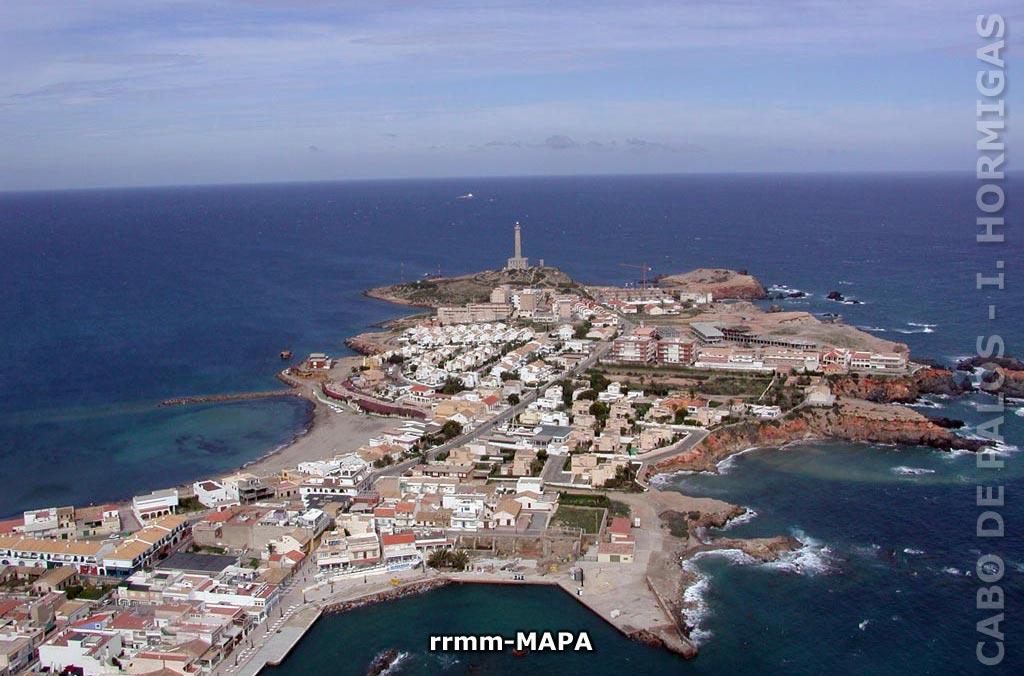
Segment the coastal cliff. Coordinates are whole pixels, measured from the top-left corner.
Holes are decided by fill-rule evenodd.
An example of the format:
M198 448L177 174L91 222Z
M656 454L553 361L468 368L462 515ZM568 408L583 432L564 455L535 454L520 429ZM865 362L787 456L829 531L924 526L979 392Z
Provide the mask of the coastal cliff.
M701 268L685 273L669 275L659 278L658 283L660 287L695 293L711 293L715 299L732 299L753 300L766 298L767 294L764 288L756 278L743 271L715 268Z
M854 373L830 377L829 382L834 394L841 396L881 403L911 403L926 394L954 396L962 394L970 389L968 385L961 382L953 371L939 367L925 367L908 376L888 376L866 375Z
M825 439L891 444L914 445L946 449L978 450L985 444L978 440L961 437L916 412L901 407L887 406L863 400L843 399L833 408L804 408L794 411L780 419L758 423L750 422L726 426L715 430L696 448L658 464L654 471L667 471L678 469L714 471L717 463L730 455L748 448L784 445L795 441Z

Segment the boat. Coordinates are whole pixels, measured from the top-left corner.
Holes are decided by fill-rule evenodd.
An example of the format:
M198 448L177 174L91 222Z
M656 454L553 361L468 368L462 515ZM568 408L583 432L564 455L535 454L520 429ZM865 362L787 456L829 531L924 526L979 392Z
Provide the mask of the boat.
M286 349L281 351L279 355L281 359L286 361L292 359L294 353L290 350Z
M474 198L474 194L470 192L465 194L457 196L456 200L457 199L462 200L470 200Z

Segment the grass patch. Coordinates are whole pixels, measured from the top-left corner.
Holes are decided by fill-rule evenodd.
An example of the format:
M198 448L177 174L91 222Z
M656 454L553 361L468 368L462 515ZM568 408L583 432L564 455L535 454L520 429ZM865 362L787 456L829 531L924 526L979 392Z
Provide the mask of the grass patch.
M552 520L553 524L578 528L589 534L597 534L600 529L603 512L597 509L564 505L560 504Z
M631 514L631 509L629 505L620 501L614 500L610 500L610 512L612 516L621 517L629 517Z
M628 516L632 513L629 505L620 501L610 499L606 494L580 494L563 492L559 492L559 505L600 509L607 509L612 516Z

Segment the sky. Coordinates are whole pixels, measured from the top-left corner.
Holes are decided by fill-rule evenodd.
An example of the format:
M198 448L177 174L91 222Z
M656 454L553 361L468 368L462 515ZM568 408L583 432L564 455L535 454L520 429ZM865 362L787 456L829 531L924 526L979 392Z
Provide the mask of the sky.
M508 1L124 0L3 0L0 17L0 190L374 178L666 172L974 170L976 14L1002 12L1010 23L1008 65L1013 80L1015 23L1024 24L1024 7L1016 2L828 0ZM1020 89L1011 85L1007 96L1011 118Z

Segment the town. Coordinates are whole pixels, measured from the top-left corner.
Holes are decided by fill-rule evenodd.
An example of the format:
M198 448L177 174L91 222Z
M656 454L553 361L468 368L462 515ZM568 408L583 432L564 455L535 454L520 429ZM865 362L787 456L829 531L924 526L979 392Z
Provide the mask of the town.
M334 453L271 474L243 471L132 497L127 503L33 509L0 525L0 676L43 670L81 673L256 673L265 664L279 661L325 608L436 575L468 581L554 581L627 633L671 622L657 586L645 586L649 562L663 547L656 511L641 500L656 462L691 450L715 429L739 422L772 420L800 407L833 407L830 375L856 373L904 375L914 367L904 346L873 340L847 327L695 288L539 286L511 282L495 285L486 299L435 308L376 336L366 354L337 358L318 352L284 370L280 377L332 414L390 418L390 425L352 452ZM534 269L522 252L521 225L514 227L514 254L504 267L511 280ZM684 632L662 640L687 652ZM595 597L590 589L608 589L613 578L621 592ZM809 339L808 326L837 341Z

